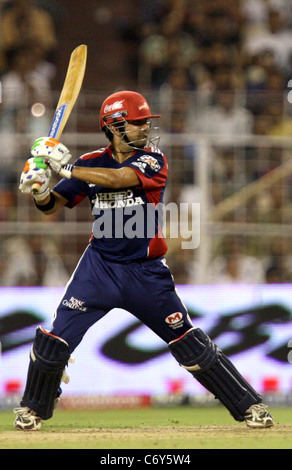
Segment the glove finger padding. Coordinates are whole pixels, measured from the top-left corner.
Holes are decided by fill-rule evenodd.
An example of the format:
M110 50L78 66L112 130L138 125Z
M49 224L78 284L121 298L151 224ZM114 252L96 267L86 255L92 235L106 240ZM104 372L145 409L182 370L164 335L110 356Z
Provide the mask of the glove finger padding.
M32 193L32 187L35 183L39 183L40 187L38 194L38 198L44 199L48 194L49 190L48 191L49 182L51 175L51 171L46 163L40 158L31 158L26 161L23 171L21 175L19 189L24 193Z
M36 140L31 150L31 154L35 157L40 157L44 159L50 166L55 172L59 173L62 167L68 163L71 158L71 155L67 147L55 139L47 137L43 137Z

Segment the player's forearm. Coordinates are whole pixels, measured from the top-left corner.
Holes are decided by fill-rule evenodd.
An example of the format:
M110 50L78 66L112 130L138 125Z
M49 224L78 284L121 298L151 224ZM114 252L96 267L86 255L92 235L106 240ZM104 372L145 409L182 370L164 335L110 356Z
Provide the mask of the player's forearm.
M140 183L134 171L130 169L123 168L119 169L97 168L93 168L74 166L72 173L72 177L100 186L104 187L113 188L120 188L134 186Z
M51 215L58 211L59 209L65 205L68 201L57 193L53 191L50 192L50 193L44 200L40 201L35 201L36 206L40 211L46 215Z
M91 168L74 166L72 173L72 177L90 183L104 187L115 188L117 183L117 178L115 174L115 169L97 168Z

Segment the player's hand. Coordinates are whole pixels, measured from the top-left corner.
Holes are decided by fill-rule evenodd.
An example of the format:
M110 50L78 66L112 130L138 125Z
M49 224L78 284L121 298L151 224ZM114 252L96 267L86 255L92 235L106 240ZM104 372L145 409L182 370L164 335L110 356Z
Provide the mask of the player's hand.
M56 173L60 173L63 166L67 165L67 164L71 158L70 152L66 146L61 143L57 140L49 137L41 137L35 141L31 149L31 153L33 157L40 157L44 159L49 165L51 169L55 171Z
M20 183L19 188L21 192L25 193L34 194L35 199L42 200L46 198L49 193L49 183L51 175L51 171L46 164L42 158L38 157L36 158L31 158L26 161L25 165L20 178ZM36 193L32 188L35 183L38 183L39 189Z

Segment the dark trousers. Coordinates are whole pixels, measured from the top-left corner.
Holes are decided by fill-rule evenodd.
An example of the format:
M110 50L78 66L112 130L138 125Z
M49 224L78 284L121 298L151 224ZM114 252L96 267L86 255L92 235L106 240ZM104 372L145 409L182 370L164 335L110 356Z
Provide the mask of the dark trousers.
M89 245L80 260L67 286L63 297L56 311L51 333L67 341L71 354L81 341L87 330L111 310L115 308L121 308L132 314L152 330L167 343L180 337L193 326L186 309L176 292L172 276L163 258L150 259L127 262L113 262L103 258L95 248Z

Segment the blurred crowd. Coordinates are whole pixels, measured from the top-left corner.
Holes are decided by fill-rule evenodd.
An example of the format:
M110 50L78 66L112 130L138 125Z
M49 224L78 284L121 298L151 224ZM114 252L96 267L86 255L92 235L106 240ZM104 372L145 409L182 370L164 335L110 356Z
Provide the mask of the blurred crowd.
M9 209L9 201L15 202L15 186L18 182L19 174L19 168L27 151L25 135L41 135L46 134L50 122L53 103L52 96L52 82L56 73L55 59L58 42L54 17L51 12L31 0L2 1L0 20L0 62L1 100L0 126L1 138L1 199L5 198L1 207L2 213ZM16 134L22 134L24 138L18 138ZM12 185L14 192L8 194ZM12 204L10 212L15 212ZM50 3L45 1L44 5Z
M193 134L209 138L209 204L214 207L227 197L279 166L289 157L290 151L283 145L259 145L252 141L241 145L239 137L290 137L292 129L292 111L289 90L292 86L292 0L142 0L132 2L134 13L120 3L114 24L120 42L131 45L132 56L125 55L125 65L128 70L128 81L119 85L125 88L136 82L138 91L142 91L163 115L160 125L162 133L169 133L180 136ZM62 1L2 0L0 22L0 73L2 100L0 107L1 162L0 183L0 222L15 222L28 217L31 222L43 221L42 216L27 208L28 202L17 192L18 180L30 141L27 137L45 135L49 127L54 107L54 80L57 74L58 27L62 11ZM205 282L292 282L292 273L289 237L266 237L264 244L259 236L246 236L243 242L237 235L233 237L221 235L211 245L212 255ZM44 253L35 240L20 233L16 237L3 234L0 255L3 276L0 285L19 284L28 285L57 283L61 284L73 267L63 256L67 248L50 239L50 258L55 262L51 272L60 273L59 279L44 268L42 276L36 270L21 278L15 271L15 261L10 251L15 244L24 247L17 253L30 253L35 260L34 266L44 266L45 260ZM291 178L287 176L252 199L244 206L226 216L224 222L235 223L289 224L291 211ZM163 142L170 166L168 199L175 202L190 201L197 202L196 172L194 162L199 153L195 143L178 138L176 144ZM195 256L192 264L188 250L171 250L168 260L177 282L198 282ZM99 21L99 28L108 28L107 18L113 18L116 6L107 2L97 2L94 18Z
M209 138L209 189L210 205L214 206L280 165L290 157L291 149L278 145L259 144L252 140L248 141L248 137L290 137L292 130L292 111L288 88L292 86L292 2L288 0L205 0L185 0L142 2L143 24L140 37L138 78L145 88L151 87L169 100L162 123L164 130L178 135L192 133ZM209 282L290 282L292 278L290 262L292 245L288 238L267 236L264 243L260 236L239 237L222 235L210 244L212 255L204 281ZM274 224L291 224L291 177L287 176L261 192L237 210L229 213L224 217L223 222ZM171 200L184 201L197 200L196 183L193 161L198 154L195 146L172 145L170 166ZM191 263L188 251L174 249L169 253L169 261L178 282L198 282L197 260ZM240 137L245 137L246 144L240 144Z

